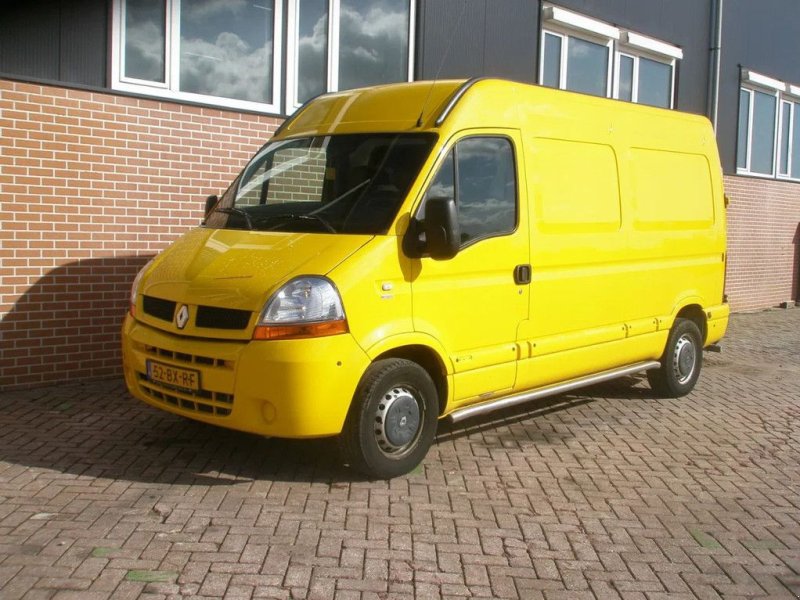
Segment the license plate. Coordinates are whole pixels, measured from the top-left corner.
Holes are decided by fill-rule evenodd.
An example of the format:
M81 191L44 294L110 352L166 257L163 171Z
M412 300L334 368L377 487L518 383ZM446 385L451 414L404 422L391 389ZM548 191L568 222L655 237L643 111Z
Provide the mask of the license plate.
M196 391L200 389L200 371L179 368L153 361L147 360L147 367L148 379L153 382L161 383L170 386Z

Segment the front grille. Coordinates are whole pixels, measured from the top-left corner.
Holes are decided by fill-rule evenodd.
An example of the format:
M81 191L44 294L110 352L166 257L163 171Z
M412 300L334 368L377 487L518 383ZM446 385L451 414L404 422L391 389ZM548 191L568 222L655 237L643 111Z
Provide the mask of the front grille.
M185 410L213 416L227 416L231 414L234 400L233 394L205 389L189 390L161 382L151 381L145 372L138 372L139 388L150 398L160 403ZM146 356L155 359L167 359L179 366L183 364L190 365L198 365L216 370L232 371L235 362L223 359L174 351L149 345L144 345L140 347ZM202 375L200 381L202 387L203 381Z
M145 295L143 298L143 309L145 313L156 318L167 321L172 321L175 312L176 302Z
M208 415L219 416L230 416L234 399L232 394L202 390L193 391L176 388L162 383L150 381L145 373L138 373L140 389L149 397L161 403L175 407Z
M222 308L206 306L198 306L195 324L199 327L233 330L241 330L247 327L251 316L251 312L242 310Z
M233 369L233 362L222 359L173 351L148 345L144 345L143 349L145 353L153 357L160 358L165 358L176 361L223 368L229 369Z
M252 313L249 311L207 306L198 306L195 318L195 325L198 327L228 330L243 330L247 328ZM174 318L177 302L146 295L143 298L143 307L144 313L161 320L172 322Z

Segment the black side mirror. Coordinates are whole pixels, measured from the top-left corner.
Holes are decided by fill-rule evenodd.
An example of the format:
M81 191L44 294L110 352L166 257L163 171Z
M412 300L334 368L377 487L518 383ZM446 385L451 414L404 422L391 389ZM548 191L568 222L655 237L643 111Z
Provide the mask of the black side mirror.
M425 208L425 215L422 226L425 236L424 250L434 259L448 259L454 257L460 249L460 232L456 204L453 198L438 197L426 199Z
M204 216L204 222L208 217L211 213L217 204L219 200L218 195L212 194L214 195L209 195L206 199L205 203Z

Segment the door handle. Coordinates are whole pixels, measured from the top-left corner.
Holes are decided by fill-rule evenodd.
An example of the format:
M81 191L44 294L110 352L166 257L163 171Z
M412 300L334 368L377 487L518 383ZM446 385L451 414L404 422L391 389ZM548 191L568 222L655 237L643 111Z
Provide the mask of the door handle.
M522 264L516 266L514 270L514 280L517 285L523 285L530 284L532 275L532 268L530 264Z

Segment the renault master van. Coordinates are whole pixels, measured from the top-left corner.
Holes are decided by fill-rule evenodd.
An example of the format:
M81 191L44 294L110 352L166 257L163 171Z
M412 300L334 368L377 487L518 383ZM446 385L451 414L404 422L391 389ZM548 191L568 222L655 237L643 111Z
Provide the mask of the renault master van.
M700 374L703 349L718 342L726 330L729 312L723 291L726 254L724 194L714 132L704 117L499 80L412 82L329 94L307 103L259 150L224 194L208 198L204 223L177 240L141 271L134 281L123 331L124 374L131 393L154 407L214 425L281 438L339 437L345 462L372 477L387 478L406 473L420 463L432 443L439 419L459 420L619 376L645 372L656 395L679 397L691 392Z

